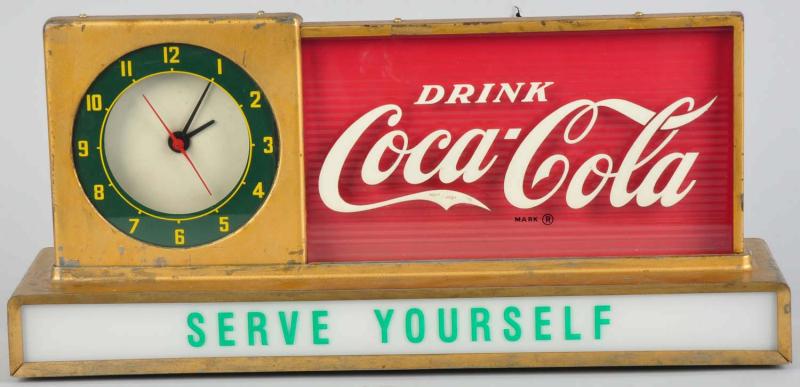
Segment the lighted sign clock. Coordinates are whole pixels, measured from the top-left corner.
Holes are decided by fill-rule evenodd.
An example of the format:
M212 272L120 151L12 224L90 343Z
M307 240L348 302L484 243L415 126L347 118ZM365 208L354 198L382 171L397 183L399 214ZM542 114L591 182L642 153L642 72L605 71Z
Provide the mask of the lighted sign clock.
M55 247L43 249L8 303L10 370L16 377L162 373L366 370L432 368L645 365L783 364L791 360L790 293L764 242L743 236L743 22L740 14L669 15L580 18L354 23L302 23L298 15L257 13L248 15L56 18L47 22L44 34Z
M277 170L279 151L279 137L271 107L262 90L240 66L220 54L194 45L165 43L142 48L121 56L100 73L88 89L77 110L73 138L73 156L77 174L87 198L104 218L125 234L144 242L166 247L190 247L212 242L235 232L253 216L269 195Z

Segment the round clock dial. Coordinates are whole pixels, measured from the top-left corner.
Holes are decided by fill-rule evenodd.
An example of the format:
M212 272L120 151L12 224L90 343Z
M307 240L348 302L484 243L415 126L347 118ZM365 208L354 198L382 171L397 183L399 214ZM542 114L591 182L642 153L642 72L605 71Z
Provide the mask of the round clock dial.
M109 66L95 79L78 108L73 134L73 156L78 177L87 197L102 216L119 230L141 241L166 247L190 247L212 242L235 232L251 218L267 198L276 175L279 146L275 118L262 90L244 70L228 59L208 49L184 44L166 44L142 48L120 58Z

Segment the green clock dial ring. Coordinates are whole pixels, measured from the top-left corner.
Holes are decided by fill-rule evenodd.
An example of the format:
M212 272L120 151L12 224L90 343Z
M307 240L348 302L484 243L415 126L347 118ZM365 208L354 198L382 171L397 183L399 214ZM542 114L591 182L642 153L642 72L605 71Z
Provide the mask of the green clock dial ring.
M279 140L275 117L263 91L241 67L224 56L204 48L186 44L167 43L142 48L124 55L106 67L92 83L78 106L73 132L73 158L78 178L87 198L103 218L123 233L146 243L166 247L189 247L207 244L230 235L243 226L257 212L269 195L276 175L279 156Z

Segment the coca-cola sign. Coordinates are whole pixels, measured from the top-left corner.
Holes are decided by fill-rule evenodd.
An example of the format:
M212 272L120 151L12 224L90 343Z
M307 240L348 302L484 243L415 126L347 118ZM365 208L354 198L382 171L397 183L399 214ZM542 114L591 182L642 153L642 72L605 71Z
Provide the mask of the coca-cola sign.
M688 97L679 100L657 113L629 101L617 99L599 101L581 100L569 103L559 108L540 122L525 136L512 156L505 174L504 193L508 202L516 208L527 209L542 205L563 186L567 186L565 200L569 208L578 209L587 206L612 179L609 201L613 207L623 207L634 199L638 206L645 207L658 203L665 207L673 206L687 195L697 181L684 182L698 156L698 152L673 152L659 157L659 152L678 134L678 130L706 112L714 101L681 115L672 115L682 106L694 107L694 100ZM476 182L494 165L500 155L488 155L501 129L477 129L469 129L456 140L447 129L436 129L415 145L410 145L408 135L401 129L390 130L374 144L361 163L361 179L365 184L374 186L384 182L402 167L402 176L406 183L420 185L434 179L446 184L460 180L466 183ZM361 212L410 201L430 201L447 210L458 204L471 205L490 210L484 203L464 192L438 189L425 190L372 203L352 204L342 198L339 188L346 161L361 137L374 126L381 126L377 121L386 116L386 127L398 126L403 110L397 105L390 104L375 108L354 122L333 145L322 164L318 185L320 198L329 209L339 212ZM607 108L623 115L643 127L616 169L614 160L607 154L601 153L591 156L572 173L569 183L564 182L570 174L570 159L559 153L550 155L536 168L530 188L534 191L539 183L554 175L558 183L535 199L525 194L526 173L536 152L558 125L572 116L563 133L563 143L571 146L582 141L593 130L600 108ZM423 171L422 163L434 145L447 152L430 171ZM629 188L632 174L657 158L636 188ZM522 129L513 127L504 133L503 139L517 140ZM667 184L659 191L655 186L674 162L677 166L666 178ZM658 130L670 131L658 144L650 144ZM587 190L587 180L593 175L601 178L599 183ZM587 124L582 128L573 128L588 112ZM387 156L391 160L389 168L382 168L380 164ZM465 152L473 141L478 145L470 154ZM644 149L649 145L653 149L645 155ZM553 172L554 167L560 169L560 173Z
M623 256L732 253L733 249L733 141L733 36L731 28L697 28L689 29L531 33L480 35L307 39L303 41L304 144L307 208L308 260L312 262L335 261Z

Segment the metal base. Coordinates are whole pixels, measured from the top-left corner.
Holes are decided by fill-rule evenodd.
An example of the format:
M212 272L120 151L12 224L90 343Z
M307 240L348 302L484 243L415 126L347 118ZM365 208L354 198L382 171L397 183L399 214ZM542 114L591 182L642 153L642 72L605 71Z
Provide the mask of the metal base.
M177 268L173 279L160 275L148 275L148 269L131 269L114 280L100 280L95 275L85 282L74 276L70 280L58 279L64 273L54 269L55 256L52 248L42 250L8 302L10 371L13 376L26 377L237 372L320 371L479 368L620 366L735 365L779 365L791 362L790 291L763 239L746 239L746 248L749 253L742 265L707 265L692 263L688 258L645 258L637 264L628 258L619 258L625 265L600 266L597 260L535 262L516 262L506 278L503 273L453 272L449 278L437 270L439 278L418 279L411 285L401 286L402 279L392 275L391 264L326 265L288 266L261 268L272 279L264 282L264 274L237 277L234 272L204 277L191 275L192 268ZM22 306L44 304L96 304L175 303L403 299L654 294L715 293L738 293L774 292L777 300L777 344L775 350L725 350L503 353L236 357L29 362L24 359ZM653 264L651 271L643 263ZM371 278L382 270L384 275Z

